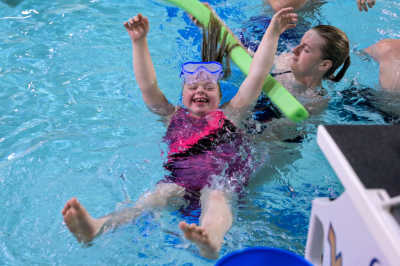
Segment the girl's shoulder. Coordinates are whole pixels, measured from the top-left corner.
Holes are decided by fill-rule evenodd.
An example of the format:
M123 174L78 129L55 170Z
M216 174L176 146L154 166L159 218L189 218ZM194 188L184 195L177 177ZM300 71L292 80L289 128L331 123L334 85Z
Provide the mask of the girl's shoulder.
M228 105L224 105L226 106L222 106L220 110L223 112L225 118L231 122L234 126L239 127L246 117L246 113L248 116L250 108L245 109L247 110L240 110L233 108Z
M175 109L171 114L164 116L161 117L161 121L163 122L166 127L170 127L169 126L174 117L181 112L183 108L179 106L176 106L174 107Z

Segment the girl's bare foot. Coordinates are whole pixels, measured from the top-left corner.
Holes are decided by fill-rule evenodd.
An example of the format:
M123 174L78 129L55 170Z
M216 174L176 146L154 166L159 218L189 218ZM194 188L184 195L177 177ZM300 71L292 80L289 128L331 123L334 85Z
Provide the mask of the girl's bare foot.
M214 259L218 258L220 245L217 241L213 241L208 233L205 228L198 226L195 224L188 224L183 221L179 223L179 228L183 231L185 238L195 243L198 247L202 256L210 259Z
M71 232L76 237L79 242L83 242L87 243L93 240L99 231L105 220L99 219L95 219L91 217L84 207L80 204L76 198L72 198L67 202L62 211L62 214L64 218L64 221Z

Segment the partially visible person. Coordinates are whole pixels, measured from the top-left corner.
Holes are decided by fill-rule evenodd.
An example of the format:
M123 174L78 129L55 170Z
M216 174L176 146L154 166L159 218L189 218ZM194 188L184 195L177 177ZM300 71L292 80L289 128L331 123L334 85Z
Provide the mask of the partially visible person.
M368 12L368 8L372 8L375 5L376 1L374 0L355 0L357 1L357 5L360 12L364 11L367 12Z
M256 51L260 42L266 27L271 21L271 16L263 14L259 15L253 16L247 21L243 25L239 33L238 34L238 38L243 45L252 55ZM305 32L310 28L310 24L306 21L304 19L300 19L295 28L289 29L287 31L283 32L279 39L278 46L278 54L289 50L293 47L297 45L300 41Z
M276 56L274 62L274 68L271 75L278 81L295 97L301 102L311 115L315 115L320 113L327 107L329 100L327 92L323 86L323 81L328 80L334 82L338 82L342 79L350 65L350 46L348 37L343 31L336 27L329 25L318 25L305 32L301 39L300 43L290 52L284 52ZM279 111L269 100L263 93L255 106L253 118L257 121L262 122L270 122L263 125L248 125L250 129L256 127L255 131L258 133L266 127L270 128L275 128L279 139L283 139L298 140L295 129L292 134L288 127L291 123L285 119L278 119L283 117ZM292 3L295 1L286 1L286 3Z
M338 82L342 79L350 64L349 47L349 41L347 36L343 31L336 27L329 25L319 25L314 27L305 33L299 45L294 48L291 53L283 54L277 57L275 61L278 72L291 69L286 73L275 74L277 79L286 85L285 87L289 89L294 95L308 97L312 95L320 97L323 93L322 81L327 80Z
M348 87L338 93L342 97L335 97L330 106L331 111L336 112L340 117L346 121L353 121L369 123L373 122L380 124L384 122L388 124L400 124L400 93L391 92L363 85L357 82L351 82Z
M380 114L385 122L391 124L400 124L400 39L383 39L363 50L366 53L374 59L379 65L379 86L372 88L368 86L363 88L356 87L352 87L348 90L342 92L344 104L352 104L352 106L358 106L375 113Z
M328 1L325 0L263 0L264 3L270 6L273 12L276 12L283 8L292 7L299 15L299 20L296 27L283 33L279 41L278 48L279 53L289 50L299 42L304 34L311 26L313 21L320 19L318 14L320 13L319 9ZM268 25L270 20L270 15L266 14L261 14L251 17L250 19L245 25L239 34L239 38L243 45L253 52L257 49L258 44L264 30L265 25ZM372 8L375 4L375 0L356 0L359 11L368 11L368 8Z
M285 87L308 111L312 117L324 111L328 105L330 99L326 90L323 84L325 80L333 82L339 82L344 76L351 63L349 53L350 48L348 37L343 31L336 27L329 25L320 25L314 27L306 32L302 38L300 44L291 51L276 56L274 68L271 75ZM260 98L256 106L256 117L252 128L256 128L256 132L262 132L261 137L266 135L282 140L293 142L298 142L302 139L296 125L285 119L279 119L283 117L278 110L267 100ZM257 129L261 127L261 131Z
M350 64L349 47L349 41L347 35L341 30L336 27L329 25L319 25L314 27L305 33L299 45L294 48L291 52L282 54L276 57L275 62L275 69L271 74L294 96L304 105L311 114L316 114L321 112L328 102L327 93L323 85L323 80L328 80L334 82L338 82L342 79Z
M265 0L266 3L269 4L274 11L278 11L283 8L290 7L295 8L293 9L297 11L301 9L305 6L305 5L309 3L313 4L318 2L319 3L324 1L318 0Z
M384 123L393 124L400 124L400 40L394 39L384 39L362 50L361 56L367 55L379 64L379 85L374 84L362 85L364 78L356 82L352 81L346 89L340 91L341 97L336 99L332 104L332 108L337 110L343 118L345 116L347 121L366 121L370 122L377 118L379 124L382 119ZM371 113L379 115L372 117ZM367 71L367 76L372 73ZM351 106L350 109L345 107Z
M300 10L306 6L308 6L311 8L315 5L320 5L326 1L320 0L264 0L264 2L268 3L274 11L277 11L283 8L289 7L293 7L296 11ZM376 1L377 0L356 0L356 1L359 11L364 11L368 12L368 9L373 7L375 5Z
M12 7L15 7L23 1L24 0L0 0L3 2L8 5Z
M294 8L299 15L299 20L295 28L285 31L280 37L278 45L278 53L280 53L289 50L300 42L301 38L304 34L311 26L310 21L316 20L315 14L319 8L324 4L324 1L318 0L264 0L265 4L270 6L273 12L260 12L260 14L253 16L247 21L243 23L243 26L238 36L243 45L248 48L250 52L255 52L261 39L266 26L270 23L272 15L283 8L290 7Z
M379 79L381 88L387 91L400 92L400 39L383 39L363 50L367 53L375 60L379 63Z

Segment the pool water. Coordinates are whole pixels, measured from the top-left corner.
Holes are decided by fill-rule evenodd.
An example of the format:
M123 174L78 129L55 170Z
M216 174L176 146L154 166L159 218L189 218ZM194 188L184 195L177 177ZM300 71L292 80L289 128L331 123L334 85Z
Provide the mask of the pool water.
M77 197L94 217L98 217L126 206L156 184L165 173L162 166L165 145L161 142L165 129L158 117L147 110L143 102L132 72L130 40L122 24L129 18L139 12L149 17L151 28L148 39L160 86L171 101L178 103L181 83L178 77L180 64L188 60L199 60L201 35L182 11L159 1L115 1L103 0L41 1L25 0L13 9L0 2L0 151L0 265L210 265L216 262L200 257L194 246L183 239L177 227L182 215L173 209L161 212L147 213L131 224L97 238L90 247L79 245L63 223L61 211L66 201L72 197ZM307 17L311 24L328 23L339 27L347 33L351 41L352 66L342 82L334 86L327 84L332 99L327 112L303 125L309 133L302 143L268 143L270 163L261 169L247 189L247 194L234 207L235 218L233 227L226 236L221 255L249 246L267 246L287 249L301 255L304 251L312 199L319 197L337 197L343 188L316 144L316 123L371 124L386 124L381 114L354 104L344 104L342 91L354 86L376 87L378 80L377 64L360 56L358 51L384 38L399 38L400 3L396 0L378 1L375 7L367 13L359 13L354 1L329 1ZM254 17L270 11L259 1L228 0L208 1L227 24L237 33ZM230 88L238 86L244 77L235 69L232 77L225 85Z

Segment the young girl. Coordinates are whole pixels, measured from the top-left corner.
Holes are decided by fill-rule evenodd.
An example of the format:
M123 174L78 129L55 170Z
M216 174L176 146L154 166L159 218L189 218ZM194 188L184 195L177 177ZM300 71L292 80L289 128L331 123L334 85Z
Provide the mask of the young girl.
M132 40L134 73L146 104L151 111L167 119L168 127L165 139L169 146L168 159L165 167L172 173L167 177L158 183L153 191L141 196L133 207L96 219L90 216L84 207L74 198L69 200L62 211L66 225L79 241L89 242L101 233L133 220L144 211L166 206L170 200L177 197L189 199L194 197L200 199L201 210L200 225L188 224L183 221L179 223L179 227L183 232L185 237L196 244L204 257L217 259L225 234L232 225L232 212L228 201L230 192L240 190L246 183L250 172L249 165L250 157L242 154L240 150L246 150L241 133L237 127L244 114L259 96L265 79L272 66L280 34L287 29L295 26L297 17L292 8L285 8L275 14L252 61L249 73L232 100L224 106L223 110L219 109L221 94L218 82L223 73L222 65L217 62L190 62L183 64L181 73L184 83L182 94L183 107L172 106L158 87L154 68L151 60L146 37L149 30L148 19L139 14L124 24ZM213 186L216 181L212 179L220 178L231 187L226 189Z

